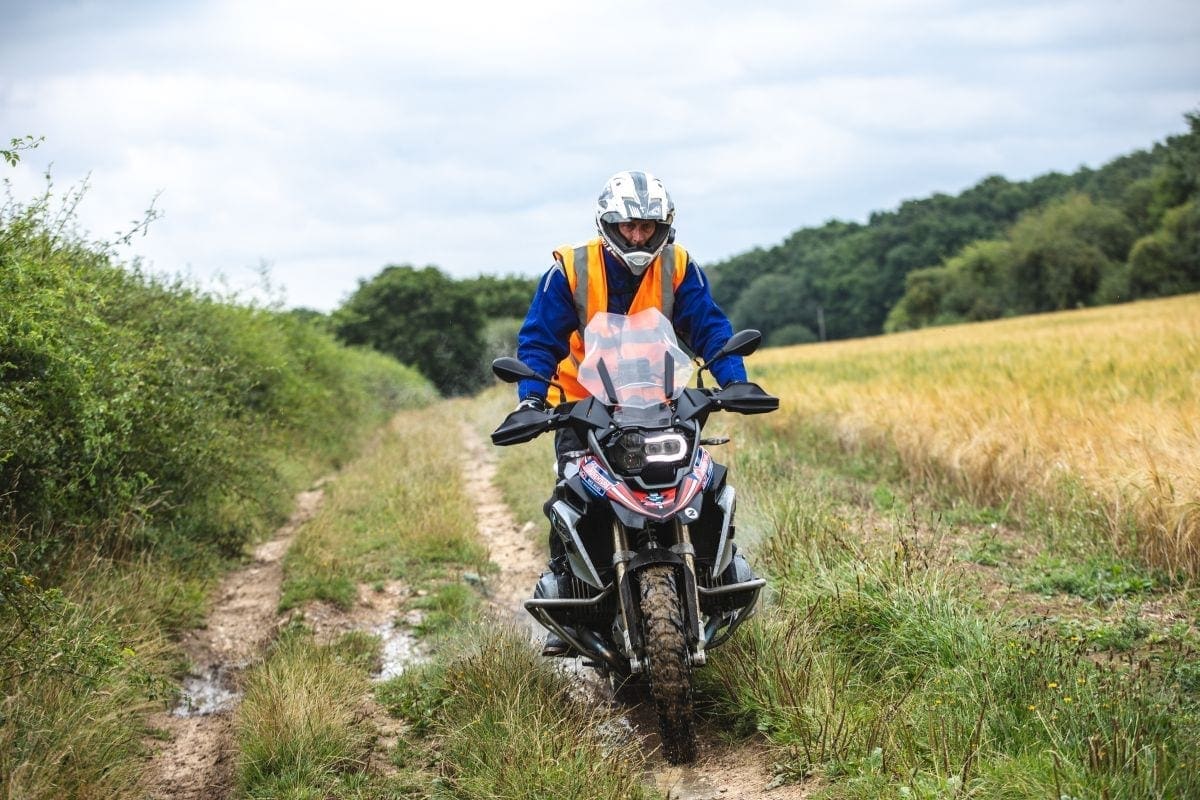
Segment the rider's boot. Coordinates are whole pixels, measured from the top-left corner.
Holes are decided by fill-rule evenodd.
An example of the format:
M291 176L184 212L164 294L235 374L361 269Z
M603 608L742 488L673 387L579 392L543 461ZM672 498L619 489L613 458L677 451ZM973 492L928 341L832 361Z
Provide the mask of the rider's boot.
M562 555L551 559L548 565L550 570L543 572L534 591L534 597L556 599L560 597L559 580L567 574L566 557ZM551 657L567 656L571 651L571 646L554 631L548 631L542 652L542 656ZM574 633L568 627L568 632Z

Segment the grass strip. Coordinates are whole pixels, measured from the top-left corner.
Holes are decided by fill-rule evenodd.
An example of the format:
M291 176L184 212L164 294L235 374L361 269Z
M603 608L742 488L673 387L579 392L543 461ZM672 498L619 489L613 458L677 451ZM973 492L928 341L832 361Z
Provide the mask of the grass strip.
M578 687L533 650L524 635L512 629L492 625L461 629L453 640L446 640L437 658L379 686L376 696L392 715L405 720L410 728L395 757L401 768L426 775L429 797L488 800L499 797L550 800L567 797L577 800L649 800L660 795L641 783L646 761L639 744L611 710L580 694Z
M285 574L281 604L284 610L311 600L325 600L349 609L355 601L359 584L390 580L405 580L412 586L443 579L465 569L477 572L487 569L487 551L476 539L474 507L461 482L461 452L446 445L445 408L433 407L402 412L393 419L378 444L351 465L327 489L326 499L319 514L303 527L284 560Z
M379 659L379 638L352 633L328 646L317 645L303 625L292 625L279 637L264 662L249 673L245 694L235 719L238 749L237 782L239 796L253 799L351 797L361 800L378 800L406 796L410 785L401 777L367 769L378 732L372 721L370 687L366 671Z

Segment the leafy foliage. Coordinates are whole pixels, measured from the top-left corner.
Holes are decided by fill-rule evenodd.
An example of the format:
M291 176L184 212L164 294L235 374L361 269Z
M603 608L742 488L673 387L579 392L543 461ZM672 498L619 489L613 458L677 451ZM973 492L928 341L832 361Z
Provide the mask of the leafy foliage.
M378 354L350 352L313 326L294 316L236 304L117 265L104 247L87 242L68 228L69 216L51 209L47 195L26 206L10 200L0 212L0 521L23 545L24 554L48 568L65 545L79 540L112 554L182 538L236 552L248 536L280 515L291 480L282 466L284 452L330 464L352 452L367 429L397 406L429 396L417 375Z
M537 283L536 279L517 275L497 276L483 275L476 278L459 281L474 294L482 314L488 319L509 318L524 318L527 311Z
M906 292L886 320L885 331L898 331L927 325L979 320L1100 304L1102 298L1121 294L1120 286L1129 283L1121 264L1134 236L1134 227L1115 206L1093 203L1085 194L1073 193L1022 216L1005 238L978 242L967 246L960 255L946 261L943 266L912 271L906 278Z
M23 137L17 137L10 139L10 144L8 149L0 149L0 160L4 161L10 166L16 166L20 161L22 151L35 149L42 143L44 137L34 137L30 134Z
M444 394L463 394L479 388L485 380L480 364L484 347L482 336L484 318L474 293L468 284L454 281L432 265L421 269L404 265L389 266L369 281L360 281L358 289L334 315L334 328L340 338L347 343L367 345L416 368Z
M1196 212L1187 210L1197 196L1200 176L1200 114L1186 114L1190 132L1115 160L1096 170L1083 168L1069 175L1050 173L1022 183L991 175L955 197L941 194L904 202L894 211L873 213L866 225L833 220L820 227L800 229L777 247L750 251L709 268L715 300L730 311L736 325L760 327L771 344L805 340L794 324L819 333L823 319L825 339L841 339L938 323L975 320L1193 291L1200 283L1196 275ZM772 334L788 326L787 336Z

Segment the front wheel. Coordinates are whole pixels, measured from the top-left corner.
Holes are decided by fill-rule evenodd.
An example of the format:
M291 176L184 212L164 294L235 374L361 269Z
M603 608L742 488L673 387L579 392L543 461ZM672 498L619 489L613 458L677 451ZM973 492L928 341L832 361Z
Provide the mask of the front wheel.
M695 736L692 705L692 679L681 599L677 590L674 568L666 565L654 565L646 568L639 576L641 595L640 605L644 624L645 662L650 691L659 719L665 757L672 764L688 763L695 759L697 746Z

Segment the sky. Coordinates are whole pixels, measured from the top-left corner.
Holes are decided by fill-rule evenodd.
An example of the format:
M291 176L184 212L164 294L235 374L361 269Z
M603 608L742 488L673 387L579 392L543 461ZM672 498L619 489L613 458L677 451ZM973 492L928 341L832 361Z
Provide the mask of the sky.
M36 197L50 172L57 197L86 180L78 220L98 240L114 240L153 206L162 215L117 254L149 269L285 305L330 310L387 264L436 265L452 276L543 273L554 248L594 236L594 202L609 174L626 169L647 169L662 178L676 203L678 238L703 265L781 241L793 231L835 218L854 221L935 192L957 193L993 173L1016 180L1093 166L1187 130L1184 112L1200 110L1200 4L1192 0L1085 0L770 2L425 2L210 0L0 0L0 143L28 134L45 138L17 167L0 166L18 202Z

